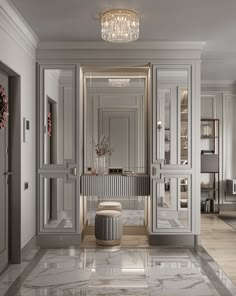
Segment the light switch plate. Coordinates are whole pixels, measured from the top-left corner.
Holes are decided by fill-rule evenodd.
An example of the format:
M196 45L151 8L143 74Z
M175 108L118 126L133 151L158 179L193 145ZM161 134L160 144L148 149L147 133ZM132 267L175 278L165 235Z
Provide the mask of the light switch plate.
M29 184L30 183L26 182L24 184L24 190L27 190L29 188Z
M24 118L23 119L23 141L27 143L31 142L30 141L30 131L31 133L30 121L28 119Z

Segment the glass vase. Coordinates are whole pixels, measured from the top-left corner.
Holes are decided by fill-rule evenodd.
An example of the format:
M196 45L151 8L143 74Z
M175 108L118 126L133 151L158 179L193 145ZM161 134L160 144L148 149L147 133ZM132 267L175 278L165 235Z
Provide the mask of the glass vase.
M106 170L106 157L104 156L98 156L100 157L96 157L95 162L96 174L101 175L105 174Z

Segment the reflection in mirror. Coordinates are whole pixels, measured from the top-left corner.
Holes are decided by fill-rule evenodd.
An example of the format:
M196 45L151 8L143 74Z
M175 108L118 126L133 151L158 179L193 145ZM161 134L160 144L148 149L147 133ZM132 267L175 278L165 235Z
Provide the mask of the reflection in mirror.
M165 104L164 108L165 112L164 116L165 120L164 122L165 130L164 134L165 140L165 156L166 164L170 164L170 158L171 136L171 99L170 92L169 90L165 90L165 98L164 102Z
M104 136L109 139L109 144L112 149L111 155L107 154L105 158L106 174L109 168L119 168L129 173L146 173L147 152L146 145L146 128L147 130L146 109L147 104L146 101L146 73L134 73L130 74L114 73L114 68L112 72L99 73L94 72L85 74L86 88L86 94L85 103L86 107L85 148L86 153L85 164L85 173L94 168L97 156L94 147Z
M159 148L159 159L164 159L166 164L181 164L185 165L189 163L189 103L188 90L189 78L188 69L157 69L157 91L158 89L157 97L158 107L157 114L158 114L157 121L161 121L163 125L161 129L157 129L157 136Z
M180 160L182 164L187 164L188 162L188 149L189 151L188 144L188 133L189 111L188 96L188 92L187 88L180 88L180 127L181 137L180 146L181 156Z
M141 196L118 197L113 197L112 199L108 197L94 196L86 196L86 201L85 224L86 225L91 226L95 226L95 219L96 213L99 207L99 204L102 202L112 201L119 202L122 208L122 226L146 226L146 213L145 209L147 205L147 197Z
M165 182L159 184L159 191L157 211L158 212L157 223L157 227L160 229L186 228L189 227L189 223L188 219L189 215L189 199L190 195L189 180L188 178L181 178L172 177L168 178L165 178Z
M73 198L73 192L74 188L73 187L73 183L66 183L63 178L44 178L44 184L43 206L44 204L43 210L43 214L44 228L72 228L72 220Z
M73 71L70 69L45 69L44 72L44 164L63 164L65 160L69 160L73 158L74 137L73 134L73 107L74 101L72 84L73 86Z
M73 196L73 192L74 188L73 187L73 183L66 183L63 178L44 178L44 184L43 182L44 187L43 204L43 214L44 228L56 228L65 229L72 228L72 222Z

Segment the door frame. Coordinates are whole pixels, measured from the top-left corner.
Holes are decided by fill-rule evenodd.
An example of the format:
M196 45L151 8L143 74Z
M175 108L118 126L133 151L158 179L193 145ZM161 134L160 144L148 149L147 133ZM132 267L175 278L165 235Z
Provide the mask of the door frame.
M14 263L16 264L21 262L21 93L21 77L14 71L2 62L0 60L0 69L8 75L9 85L9 90L8 97L10 98L9 131L9 141L8 145L9 149L9 169L12 173L12 175L9 179L9 189L8 193L9 197L8 220L8 229L9 259L8 263Z

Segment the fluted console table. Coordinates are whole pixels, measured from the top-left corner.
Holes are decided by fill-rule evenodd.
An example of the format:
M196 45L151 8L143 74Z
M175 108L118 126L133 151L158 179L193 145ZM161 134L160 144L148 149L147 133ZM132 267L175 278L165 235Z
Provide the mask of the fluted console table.
M85 196L117 196L115 197L124 196L146 196L150 195L150 177L147 175L131 175L127 176L123 175L81 175L81 194Z

